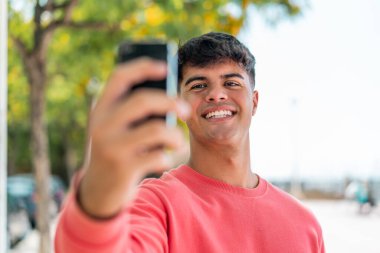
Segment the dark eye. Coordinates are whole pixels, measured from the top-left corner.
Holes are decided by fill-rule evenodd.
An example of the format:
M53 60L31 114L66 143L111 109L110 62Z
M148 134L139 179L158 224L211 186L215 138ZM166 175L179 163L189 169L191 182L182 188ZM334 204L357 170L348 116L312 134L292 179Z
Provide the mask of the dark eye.
M199 83L201 84L196 84L192 86L191 87L190 89L192 90L197 89L201 89L207 87L207 85L203 83Z
M234 87L236 86L240 86L240 84L236 82L231 81L227 81L226 83L225 81L225 86Z

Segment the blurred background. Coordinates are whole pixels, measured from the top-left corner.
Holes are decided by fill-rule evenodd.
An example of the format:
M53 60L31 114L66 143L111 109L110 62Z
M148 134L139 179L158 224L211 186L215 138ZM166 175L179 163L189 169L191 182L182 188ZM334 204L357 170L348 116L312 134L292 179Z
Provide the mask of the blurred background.
M10 252L51 252L55 221L72 176L83 163L87 117L90 107L114 66L117 46L122 40L159 38L183 42L190 38L212 30L235 34L256 56L256 87L259 92L259 108L251 127L251 146L252 170L300 199L315 213L323 228L327 252L380 252L378 240L380 232L380 210L377 204L380 200L380 85L379 65L380 53L380 2L376 0L355 1L299 0L203 0L130 1L124 0L93 1L85 0L8 0L8 126L7 181L8 217L7 230Z

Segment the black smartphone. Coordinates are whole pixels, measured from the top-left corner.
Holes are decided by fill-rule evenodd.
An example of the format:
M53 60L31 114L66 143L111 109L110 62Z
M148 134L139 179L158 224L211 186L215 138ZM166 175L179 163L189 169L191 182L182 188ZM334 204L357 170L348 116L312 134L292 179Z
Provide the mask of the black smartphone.
M151 42L131 42L127 41L120 44L118 48L117 63L121 63L129 61L136 58L146 56L155 59L167 62L167 75L165 79L157 81L148 80L142 83L136 84L128 91L127 96L136 90L144 88L165 90L167 95L173 97L177 96L177 73L178 69L177 54L177 47L175 43ZM176 126L176 116L173 112L166 115L152 115L137 124L145 122L147 120L154 118L160 118L165 119L168 126Z

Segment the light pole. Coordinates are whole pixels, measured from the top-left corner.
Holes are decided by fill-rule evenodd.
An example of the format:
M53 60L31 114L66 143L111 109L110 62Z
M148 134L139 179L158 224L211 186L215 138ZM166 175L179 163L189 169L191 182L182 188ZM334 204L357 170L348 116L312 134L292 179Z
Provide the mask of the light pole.
M7 251L7 242L6 219L7 200L6 193L7 162L7 31L7 0L1 0L0 3L0 252L2 253Z
M293 152L293 159L291 180L291 184L290 191L292 195L298 198L302 198L305 196L303 196L301 184L299 174L299 142L298 138L299 132L299 126L298 107L299 102L297 98L292 98L290 103L291 111L291 115L292 117L290 126L292 146Z

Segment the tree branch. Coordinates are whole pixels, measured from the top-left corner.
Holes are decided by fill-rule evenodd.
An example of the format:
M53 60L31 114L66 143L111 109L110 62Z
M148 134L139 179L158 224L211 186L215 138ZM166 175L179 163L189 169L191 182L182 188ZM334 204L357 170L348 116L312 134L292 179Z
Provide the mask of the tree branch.
M40 45L40 50L41 48L40 54L39 54L42 59L45 58L46 53L46 49L52 38L53 33L57 28L64 27L68 27L78 29L90 29L108 31L115 31L119 30L119 25L117 24L110 24L99 22L73 22L69 21L65 22L62 18L61 20L57 20L51 23L44 29L42 39Z
M19 38L11 35L11 38L15 45L21 57L22 63L23 63L24 71L29 82L30 85L32 82L32 78L31 69L32 65L34 68L35 64L31 63L33 62L32 60L33 56L32 55L33 53L29 50L27 48L24 42Z
M63 9L64 15L62 19L53 21L44 29L43 30L41 41L42 46L46 45L48 43L46 43L50 38L55 29L59 28L59 27L71 22L72 13L75 6L78 2L78 0L68 0L65 2L61 4L56 5L53 0L48 0L48 1L45 7L51 9L49 10L53 11L57 9Z
M66 27L82 29L84 28L87 29L99 29L104 30L115 31L119 29L119 24L109 24L102 22L69 22L64 24Z
M34 23L38 26L40 25L41 17L41 15L43 11L43 9L39 3L39 1L36 1L36 5L34 7Z
M63 18L64 22L69 22L71 19L73 10L75 6L78 2L78 0L68 0L68 2L64 3L60 6L63 6L58 8L64 8L64 16Z
M70 3L71 2L64 2L66 3L58 4L54 4L53 6L53 10L62 9L66 8Z
M43 8L40 6L39 1L36 1L36 4L34 8L34 26L35 24L34 33L34 38L33 36L34 42L34 49L37 49L41 40L43 35L43 31L41 25L41 16L43 12Z
M30 54L30 53L27 48L24 42L19 38L12 36L11 37L12 41L14 42L16 47L20 54L24 62L27 59Z
M76 3L71 0L69 0L65 2L58 4L53 0L48 0L44 7L43 5L43 10L51 12L54 12L56 10L68 8L71 5L75 5L77 2Z
M54 0L48 0L46 4L43 8L45 11L53 12L54 10L54 4L55 6Z
M56 5L54 4L54 0L48 0L47 4L42 9L37 0L35 11L36 9L36 17L38 13L39 18L35 18L36 27L35 34L35 41L34 50L39 54L41 59L45 58L46 53L48 45L52 37L52 35L55 29L65 24L66 23L70 22L72 15L73 10L75 6L78 2L78 0L68 0L62 4ZM41 24L40 22L41 16L43 12L48 10L49 7L52 12L55 9L63 9L64 16L61 20L57 20L52 22L45 28L41 28Z
M72 13L75 6L78 2L78 0L68 0L61 4L55 5L53 0L48 0L47 4L46 4L42 10L43 11L59 9L62 9L64 14L62 19L52 21L48 26L42 29L36 30L35 35L35 44L34 51L36 51L40 59L44 59L46 54L46 50L54 32L57 28L62 27L67 27L79 29L94 29L110 31L115 31L119 30L119 24L109 24L101 22L72 22ZM38 2L36 8L37 11ZM38 26L35 28L38 29Z
M51 23L46 29L47 31L51 31L63 26L66 27L80 29L99 29L104 30L115 31L119 29L119 25L117 24L109 24L102 22L94 22L96 21L90 22L92 21L84 22L65 22L62 18L61 20L57 20Z

